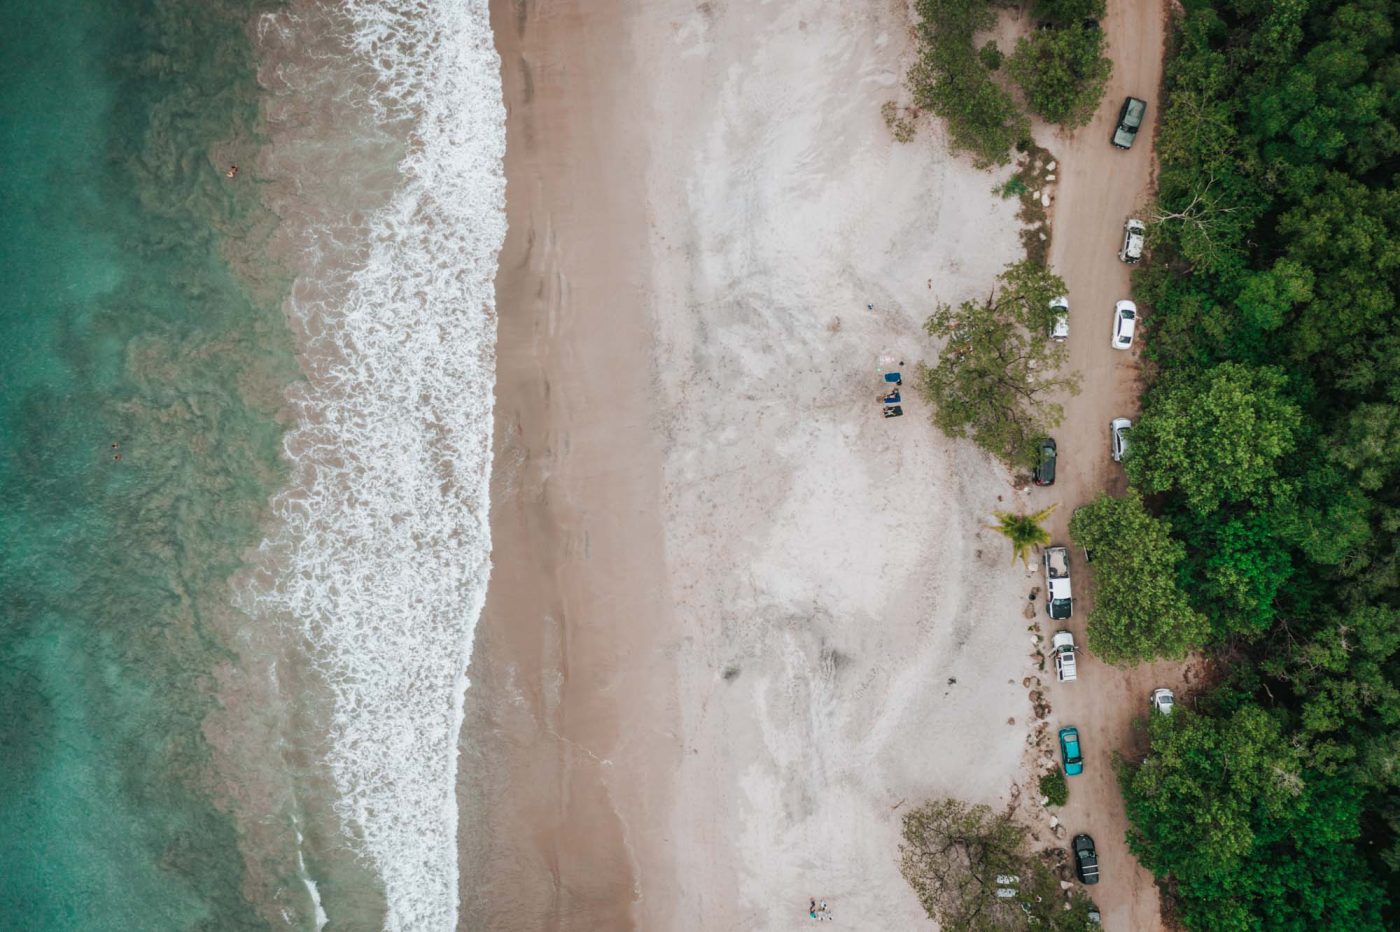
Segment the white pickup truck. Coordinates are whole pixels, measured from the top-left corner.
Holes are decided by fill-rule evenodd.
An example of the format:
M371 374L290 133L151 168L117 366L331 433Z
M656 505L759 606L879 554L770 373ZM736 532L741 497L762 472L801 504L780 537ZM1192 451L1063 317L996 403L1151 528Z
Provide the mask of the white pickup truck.
M1072 597L1070 577L1068 548L1061 546L1047 548L1044 553L1044 566L1046 589L1046 607L1050 618L1057 620L1070 619L1072 611Z
M1057 676L1060 681L1076 681L1077 675L1076 650L1073 635L1069 630L1059 630L1052 637L1052 648Z

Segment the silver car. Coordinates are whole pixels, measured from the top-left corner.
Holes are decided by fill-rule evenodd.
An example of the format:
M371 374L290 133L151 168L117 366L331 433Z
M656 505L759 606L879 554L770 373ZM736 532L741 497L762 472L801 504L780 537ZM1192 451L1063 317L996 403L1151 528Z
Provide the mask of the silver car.
M1121 462L1128 450L1128 436L1133 425L1131 420L1125 417L1114 418L1111 424L1111 452L1114 462Z
M1137 316L1137 308L1133 301L1124 299L1117 302L1115 306L1114 328L1112 342L1113 349L1126 350L1131 348L1134 336Z
M1174 707L1174 695L1171 689L1165 688L1158 688L1153 690L1150 699L1152 710L1162 715L1170 715Z

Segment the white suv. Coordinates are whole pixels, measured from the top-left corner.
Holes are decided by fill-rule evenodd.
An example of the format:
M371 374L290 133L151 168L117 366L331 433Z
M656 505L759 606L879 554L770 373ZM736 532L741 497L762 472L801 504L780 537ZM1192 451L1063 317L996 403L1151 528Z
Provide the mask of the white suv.
M1137 263L1141 258L1144 246L1145 226L1141 220L1135 219L1128 219L1125 224L1124 242L1119 254L1120 260L1126 263Z
M1058 297L1050 302L1051 318L1050 339L1057 342L1062 342L1066 340L1069 334L1069 305L1066 297Z

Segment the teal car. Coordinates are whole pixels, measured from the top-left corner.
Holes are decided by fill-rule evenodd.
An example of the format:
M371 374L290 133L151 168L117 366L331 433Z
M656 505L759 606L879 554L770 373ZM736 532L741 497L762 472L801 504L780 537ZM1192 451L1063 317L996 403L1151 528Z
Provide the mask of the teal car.
M1073 727L1064 727L1058 733L1060 746L1064 763L1064 768L1066 776L1074 776L1083 773L1083 761L1077 729Z

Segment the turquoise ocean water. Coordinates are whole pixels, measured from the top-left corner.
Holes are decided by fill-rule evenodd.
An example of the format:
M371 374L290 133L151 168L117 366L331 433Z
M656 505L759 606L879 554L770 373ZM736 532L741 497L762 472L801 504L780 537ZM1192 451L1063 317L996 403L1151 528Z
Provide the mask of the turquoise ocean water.
M213 159L253 159L258 95L246 27L260 6L252 1L0 0L0 507L0 927L42 930L241 928L266 925L242 893L245 877L233 820L215 804L217 779L202 728L216 695L215 669L235 660L228 644L229 582L246 548L257 544L269 497L283 479L278 413L297 370L280 308L290 274L259 258L272 225L248 171L229 182Z

